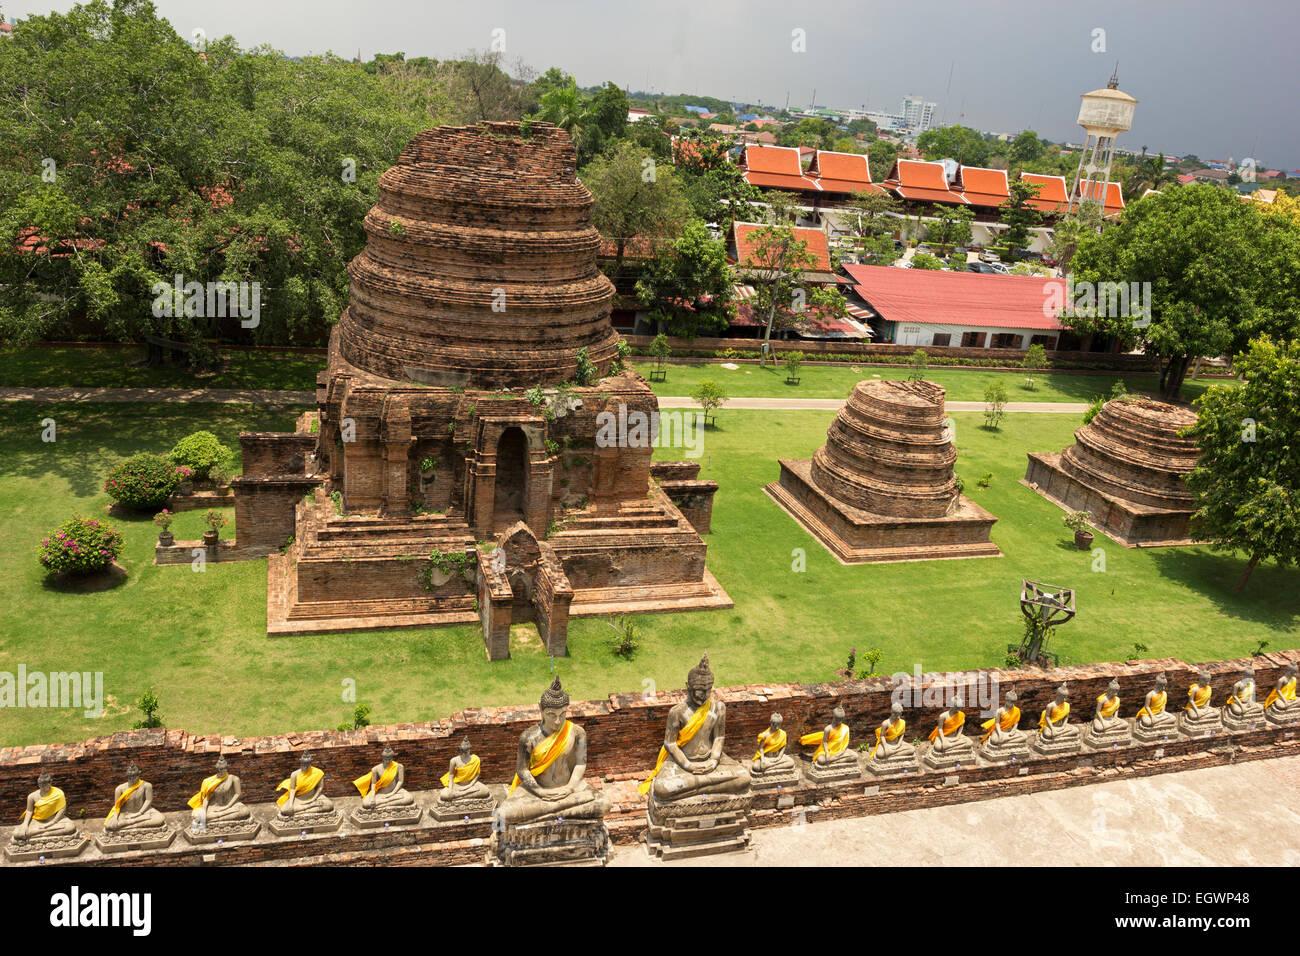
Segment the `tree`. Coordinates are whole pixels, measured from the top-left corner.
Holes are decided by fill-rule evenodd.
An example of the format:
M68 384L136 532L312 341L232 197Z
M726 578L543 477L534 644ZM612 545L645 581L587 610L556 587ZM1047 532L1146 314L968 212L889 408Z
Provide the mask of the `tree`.
M586 108L587 124L585 143L579 151L578 162L580 167L585 166L591 157L607 149L614 143L627 136L629 103L625 90L612 83L607 83L594 96Z
M755 315L766 315L761 366L765 368L770 352L770 340L773 329L795 328L803 321L807 295L800 285L802 273L817 264L808 250L807 242L799 239L785 221L790 202L788 197L768 191L765 195L774 223L755 228L749 235L750 251L740 268L756 282Z
M762 193L755 187L746 182L741 172L735 165L728 163L721 167L693 174L678 164L677 169L682 175L683 189L694 215L705 222L718 224L724 234L730 231L735 221L752 222L762 217L758 205L762 200Z
M1032 391L1034 387L1034 374L1046 367L1048 362L1045 347L1041 344L1031 344L1027 350L1022 364L1026 371L1030 373L1026 380L1026 387Z
M939 271L943 271L943 262L935 256L928 253L917 252L912 255L911 262L912 268L922 270Z
M728 264L724 245L711 237L703 223L691 219L680 237L657 255L636 286L639 301L650 310L650 318L673 335L688 338L724 331L728 326L733 313L732 301L736 279L734 271Z
M868 161L871 178L874 183L884 181L897 158L900 147L895 143L885 140L875 140L868 148Z
M860 237L877 237L892 231L892 214L896 214L901 208L901 202L889 194L882 192L859 192L851 195L844 205L844 222Z
M1144 156L1136 160L1129 173L1123 180L1123 192L1131 200L1140 199L1147 189L1160 190L1165 186L1174 184L1177 180L1176 170L1166 167L1163 152L1156 156Z
M665 334L659 333L653 339L649 348L649 355L655 359L656 365L654 372L659 376L666 380L666 373L665 366L671 354L671 347Z
M445 61L439 65L441 83L447 87L450 100L454 105L453 119L461 124L475 123L482 120L495 121L520 120L525 114L525 106L530 96L531 70L519 59L514 64L515 75L514 79L503 67L504 55L499 51L470 51L457 60Z
M935 204L933 220L929 223L926 234L926 240L929 244L938 248L940 256L946 255L951 248L968 244L971 240L972 234L971 224L975 215L970 206L955 206L943 204Z
M1124 310L1114 296L1097 295L1095 306L1076 304L1062 319L1074 332L1116 336L1126 348L1137 345L1161 362L1161 395L1177 401L1188 368L1196 358L1229 354L1244 349L1251 338L1263 335L1290 341L1300 332L1300 227L1281 217L1260 216L1255 203L1243 202L1238 195L1210 185L1190 185L1153 196L1126 209L1121 221L1106 228L1102 234L1083 238L1073 261L1076 286L1087 281L1095 288L1131 288L1133 283L1142 290L1143 310Z
M917 140L917 146L926 160L936 160L950 157L963 165L982 167L986 166L990 151L989 144L978 131L964 126L955 125L931 129L921 133Z
M1100 232L1103 226L1103 217L1100 207L1094 203L1082 203L1075 209L1060 218L1053 227L1051 240L1048 247L1051 255L1057 262L1063 274L1068 273L1070 264L1077 250L1080 241L1086 236L1094 236Z
M541 95L539 112L533 118L551 123L565 130L570 136L581 158L584 149L588 122L593 119L573 77L569 75L567 84L550 88Z
M701 407L704 415L704 424L707 429L709 425L709 415L724 404L728 399L724 388L715 381L708 379L701 381L691 396Z
M664 238L677 235L689 217L687 202L671 166L658 163L643 149L625 140L610 154L596 157L582 172L582 181L593 194L592 222L602 235L616 244L616 258L613 276L615 283L621 273L627 242L635 237Z
M1001 222L1006 228L1001 237L1003 244L1009 249L1009 256L1013 261L1030 242L1030 229L1040 223L1042 219L1041 214L1029 204L1029 200L1036 196L1041 187L1022 179L1010 179L1008 185L1009 199L1001 205Z
M909 360L910 369L907 378L913 381L919 381L924 379L928 370L928 353L923 349L917 348L912 354Z
M1213 385L1197 400L1198 422L1189 431L1201 448L1201 457L1186 481L1190 490L1198 496L1198 508L1193 517L1195 533L1219 549L1245 552L1249 560L1233 591L1242 592L1258 562L1270 557L1285 567L1300 560L1300 446L1294 439L1300 432L1300 342L1278 343L1263 336L1234 358L1234 365L1245 381L1240 385Z
M989 384L985 389L984 396L986 406L984 414L986 423L985 427L991 429L998 429L1001 421L1005 414L1005 408L1008 398L1005 386L1002 382L998 381Z
M1036 162L1044 151L1046 146L1033 130L1024 130L1011 141L1008 147L1007 159L1008 169L1022 169L1025 165Z

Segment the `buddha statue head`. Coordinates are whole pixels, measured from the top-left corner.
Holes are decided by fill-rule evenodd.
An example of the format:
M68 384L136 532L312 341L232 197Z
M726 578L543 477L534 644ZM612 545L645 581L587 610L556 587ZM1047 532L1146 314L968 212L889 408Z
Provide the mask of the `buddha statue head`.
M959 692L954 692L950 699L948 708L949 712L956 712L962 710L964 704L963 695Z
M132 785L136 784L140 779L141 775L141 771L135 763L131 761L126 769L126 775L128 783Z
M701 706L708 701L714 682L714 678L708 662L707 652L705 653L698 664L689 671L687 681L687 694L689 702L695 707Z
M311 768L313 761L313 757L309 751L304 751L300 759L300 771L305 772Z
M1014 689L1010 689L1004 697L1006 707L1009 708L1013 707L1017 704L1018 696Z
M470 738L466 734L460 743L460 754L463 760L468 760L471 754L472 746Z
M770 723L769 725L772 732L778 731L783 726L783 716L778 712L773 712L770 717Z
M39 792L43 796L47 795L52 787L52 776L48 770L42 770L38 777L37 783Z
M1241 682L1254 683L1254 672L1253 668L1250 664L1246 664L1242 669L1240 678Z
M1198 674L1198 683L1202 686L1206 686L1210 684L1211 680L1210 672L1207 669L1201 668Z
M1296 663L1292 662L1285 669L1283 675L1283 679L1288 681L1296 678L1298 668Z
M391 746L392 745L386 745L381 754L381 765L386 767L394 761L395 757L395 752Z
M1166 688L1168 682L1166 673L1162 672L1155 677L1156 692L1163 692Z
M1120 686L1117 680L1113 679L1109 682L1105 696L1109 697L1116 697L1120 691ZM1158 682L1163 680L1163 674L1157 679Z
M224 756L219 756L216 761L215 768L217 774L224 775L228 772L228 764Z
M569 695L562 688L558 674L553 682L540 699L539 704L543 732L548 736L558 732L565 722L570 701Z
M1068 689L1067 685L1063 684L1056 689L1056 703L1059 705L1065 702L1068 696Z
M901 701L894 701L891 707L891 716L894 721L898 720L903 715L903 706Z
M838 706L832 710L832 726L839 726L843 724L845 720L845 712L842 707Z

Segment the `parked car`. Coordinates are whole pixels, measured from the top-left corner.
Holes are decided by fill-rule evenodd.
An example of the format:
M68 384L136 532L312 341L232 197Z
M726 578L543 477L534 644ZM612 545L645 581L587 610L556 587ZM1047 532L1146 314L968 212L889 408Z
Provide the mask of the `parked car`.
M1004 275L1011 274L1011 269L999 261L997 261L989 264L994 273Z
M990 264L983 262L967 262L967 272L986 274L997 274L997 270Z

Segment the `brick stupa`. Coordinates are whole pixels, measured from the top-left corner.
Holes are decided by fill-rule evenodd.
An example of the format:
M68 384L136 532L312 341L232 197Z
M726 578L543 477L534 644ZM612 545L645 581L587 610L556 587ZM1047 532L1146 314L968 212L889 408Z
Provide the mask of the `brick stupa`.
M245 475L236 482L238 548L270 555L268 629L272 634L480 622L490 658L508 657L510 623L535 622L550 654L565 654L568 616L728 607L732 603L705 568L705 541L716 483L697 480L698 462L652 463L650 441L598 446L598 414L657 414L657 400L643 377L617 366L617 337L608 320L614 287L595 265L599 236L591 223L592 194L576 179L574 147L566 133L550 124L483 123L476 127L431 129L417 136L379 180L379 200L365 218L366 249L350 263L351 299L330 339L327 370L318 377L317 410L300 418L297 433L242 435Z
M1197 506L1184 480L1198 460L1199 450L1193 440L1177 434L1197 421L1192 410L1143 398L1124 398L1108 401L1090 423L1075 431L1076 443L1060 453L1029 453L1025 484L1063 509L1091 511L1091 524L1126 547L1183 545L1193 543L1188 533L1189 521Z
M780 479L766 486L768 494L844 563L856 563L1001 556L999 548L989 540L995 517L959 493L954 470L957 454L945 421L943 388L931 382L874 380L859 382L827 432L827 442L812 459L780 460Z

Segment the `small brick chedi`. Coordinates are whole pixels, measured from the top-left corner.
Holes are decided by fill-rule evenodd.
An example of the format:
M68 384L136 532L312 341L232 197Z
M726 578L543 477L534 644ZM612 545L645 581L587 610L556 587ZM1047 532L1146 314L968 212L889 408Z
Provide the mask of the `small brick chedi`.
M1064 509L1091 511L1090 523L1126 547L1190 544L1188 524L1196 505L1184 479L1196 464L1200 452L1193 439L1179 436L1179 431L1195 424L1197 416L1191 410L1143 398L1119 398L1108 401L1090 423L1075 431L1076 443L1059 454L1029 453L1025 484Z
M508 657L510 623L535 622L551 654L565 653L568 616L732 606L705 566L705 541L716 483L697 480L697 462L652 463L649 422L658 412L657 399L643 378L620 366L617 335L608 322L614 287L595 265L598 234L591 223L592 196L575 176L575 151L567 133L549 124L484 123L474 127L444 127L420 133L379 180L379 201L365 218L366 249L350 263L351 299L330 339L327 369L318 377L316 412L301 416L294 434L243 434L245 475L235 481L239 550L269 556L268 631L282 633L481 621L489 658Z
M827 441L812 459L780 460L780 478L766 487L768 494L844 563L853 563L1000 556L999 548L989 540L995 517L959 493L954 472L957 453L945 421L943 388L928 381L867 380L859 383L828 430Z

